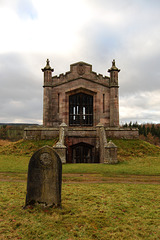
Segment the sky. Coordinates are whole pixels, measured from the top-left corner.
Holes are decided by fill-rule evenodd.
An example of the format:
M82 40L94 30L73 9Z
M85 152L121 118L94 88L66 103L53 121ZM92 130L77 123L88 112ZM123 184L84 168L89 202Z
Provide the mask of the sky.
M120 124L132 121L133 122L143 123L147 122L154 123L160 123L160 13L160 0L154 0L66 0L0 0L0 91L0 123L35 123L42 124L43 112L43 74L41 70L46 64L46 59L49 58L51 66L55 70L53 75L58 75L66 72L70 70L70 64L80 61L86 62L92 65L93 71L109 76L108 70L111 66L112 60L115 59L117 67L121 69L119 76Z

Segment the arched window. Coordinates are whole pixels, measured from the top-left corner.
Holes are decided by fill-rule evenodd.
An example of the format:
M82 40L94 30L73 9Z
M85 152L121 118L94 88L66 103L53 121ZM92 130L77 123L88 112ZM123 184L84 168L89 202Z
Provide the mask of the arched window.
M78 93L80 94L71 95L69 98L69 125L78 126L92 126L93 124L93 96L82 93Z

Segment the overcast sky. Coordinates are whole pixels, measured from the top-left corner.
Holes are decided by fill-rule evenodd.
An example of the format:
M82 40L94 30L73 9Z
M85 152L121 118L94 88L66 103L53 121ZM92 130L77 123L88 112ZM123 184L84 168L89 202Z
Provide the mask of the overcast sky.
M43 96L43 74L40 69L46 65L46 59L49 58L51 66L55 69L54 76L70 70L70 64L80 61L86 62L93 65L93 71L109 76L108 70L111 66L112 59L116 59L116 66L122 70L119 74L120 96L120 123L139 121L137 123L150 122L160 123L160 1L158 0L56 0L0 0L0 122L38 123L42 125L42 116L43 108L42 104Z

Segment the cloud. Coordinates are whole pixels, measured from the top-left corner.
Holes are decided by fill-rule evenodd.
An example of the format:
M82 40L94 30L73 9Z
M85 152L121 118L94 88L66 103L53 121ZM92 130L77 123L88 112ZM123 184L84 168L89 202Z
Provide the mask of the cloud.
M17 12L21 19L28 19L26 18L36 19L37 17L37 12L31 1L27 0L19 0L17 4Z
M0 115L0 121L11 122L16 122L16 119L19 119L20 122L41 122L42 116L42 76L39 80L40 67L37 63L35 72L33 67L31 68L33 62L27 63L27 56L24 57L20 54L5 54L0 56L0 82L1 86L0 103L1 114ZM39 62L35 59L39 57L37 57L32 56L32 61Z
M151 91L136 93L137 94L121 97L120 98L120 114L121 122L124 123L125 121L130 122L130 121L134 122L138 121L139 123L150 122L157 123L159 122L160 110L159 106L160 100L160 91L158 90L154 90L156 91Z
M151 1L145 0L120 0L109 1L107 0L59 0L61 1L51 0L44 1L42 0L0 0L0 24L1 34L0 57L0 85L1 83L0 98L1 115L0 121L4 120L7 121L9 117L14 121L18 119L20 121L32 121L40 122L42 119L42 88L43 76L40 69L44 67L46 59L50 58L52 66L55 70L54 74L59 74L68 71L71 64L80 60L85 61L93 65L93 71L109 76L108 70L111 66L111 62L115 57L117 67L122 70L119 74L120 96L120 115L121 121L129 121L129 118L136 119L139 121L159 121L160 89L159 81L160 77L160 69L159 65L160 59L160 19L159 15L160 5L160 1L156 0Z
M11 0L13 1L7 0L1 0L0 3L0 5L3 11L7 10L10 11L14 11L21 19L25 19L29 18L33 19L37 17L37 12L32 2L32 0Z

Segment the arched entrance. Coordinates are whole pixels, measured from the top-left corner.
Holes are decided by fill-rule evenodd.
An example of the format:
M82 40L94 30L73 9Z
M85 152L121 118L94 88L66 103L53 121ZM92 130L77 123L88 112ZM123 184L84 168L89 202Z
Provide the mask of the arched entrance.
M91 163L93 162L92 151L93 147L92 145L81 142L81 143L76 144L72 146L72 163Z
M78 93L78 94L71 95L69 98L69 125L72 126L92 126L93 124L93 96L86 94L82 93Z

